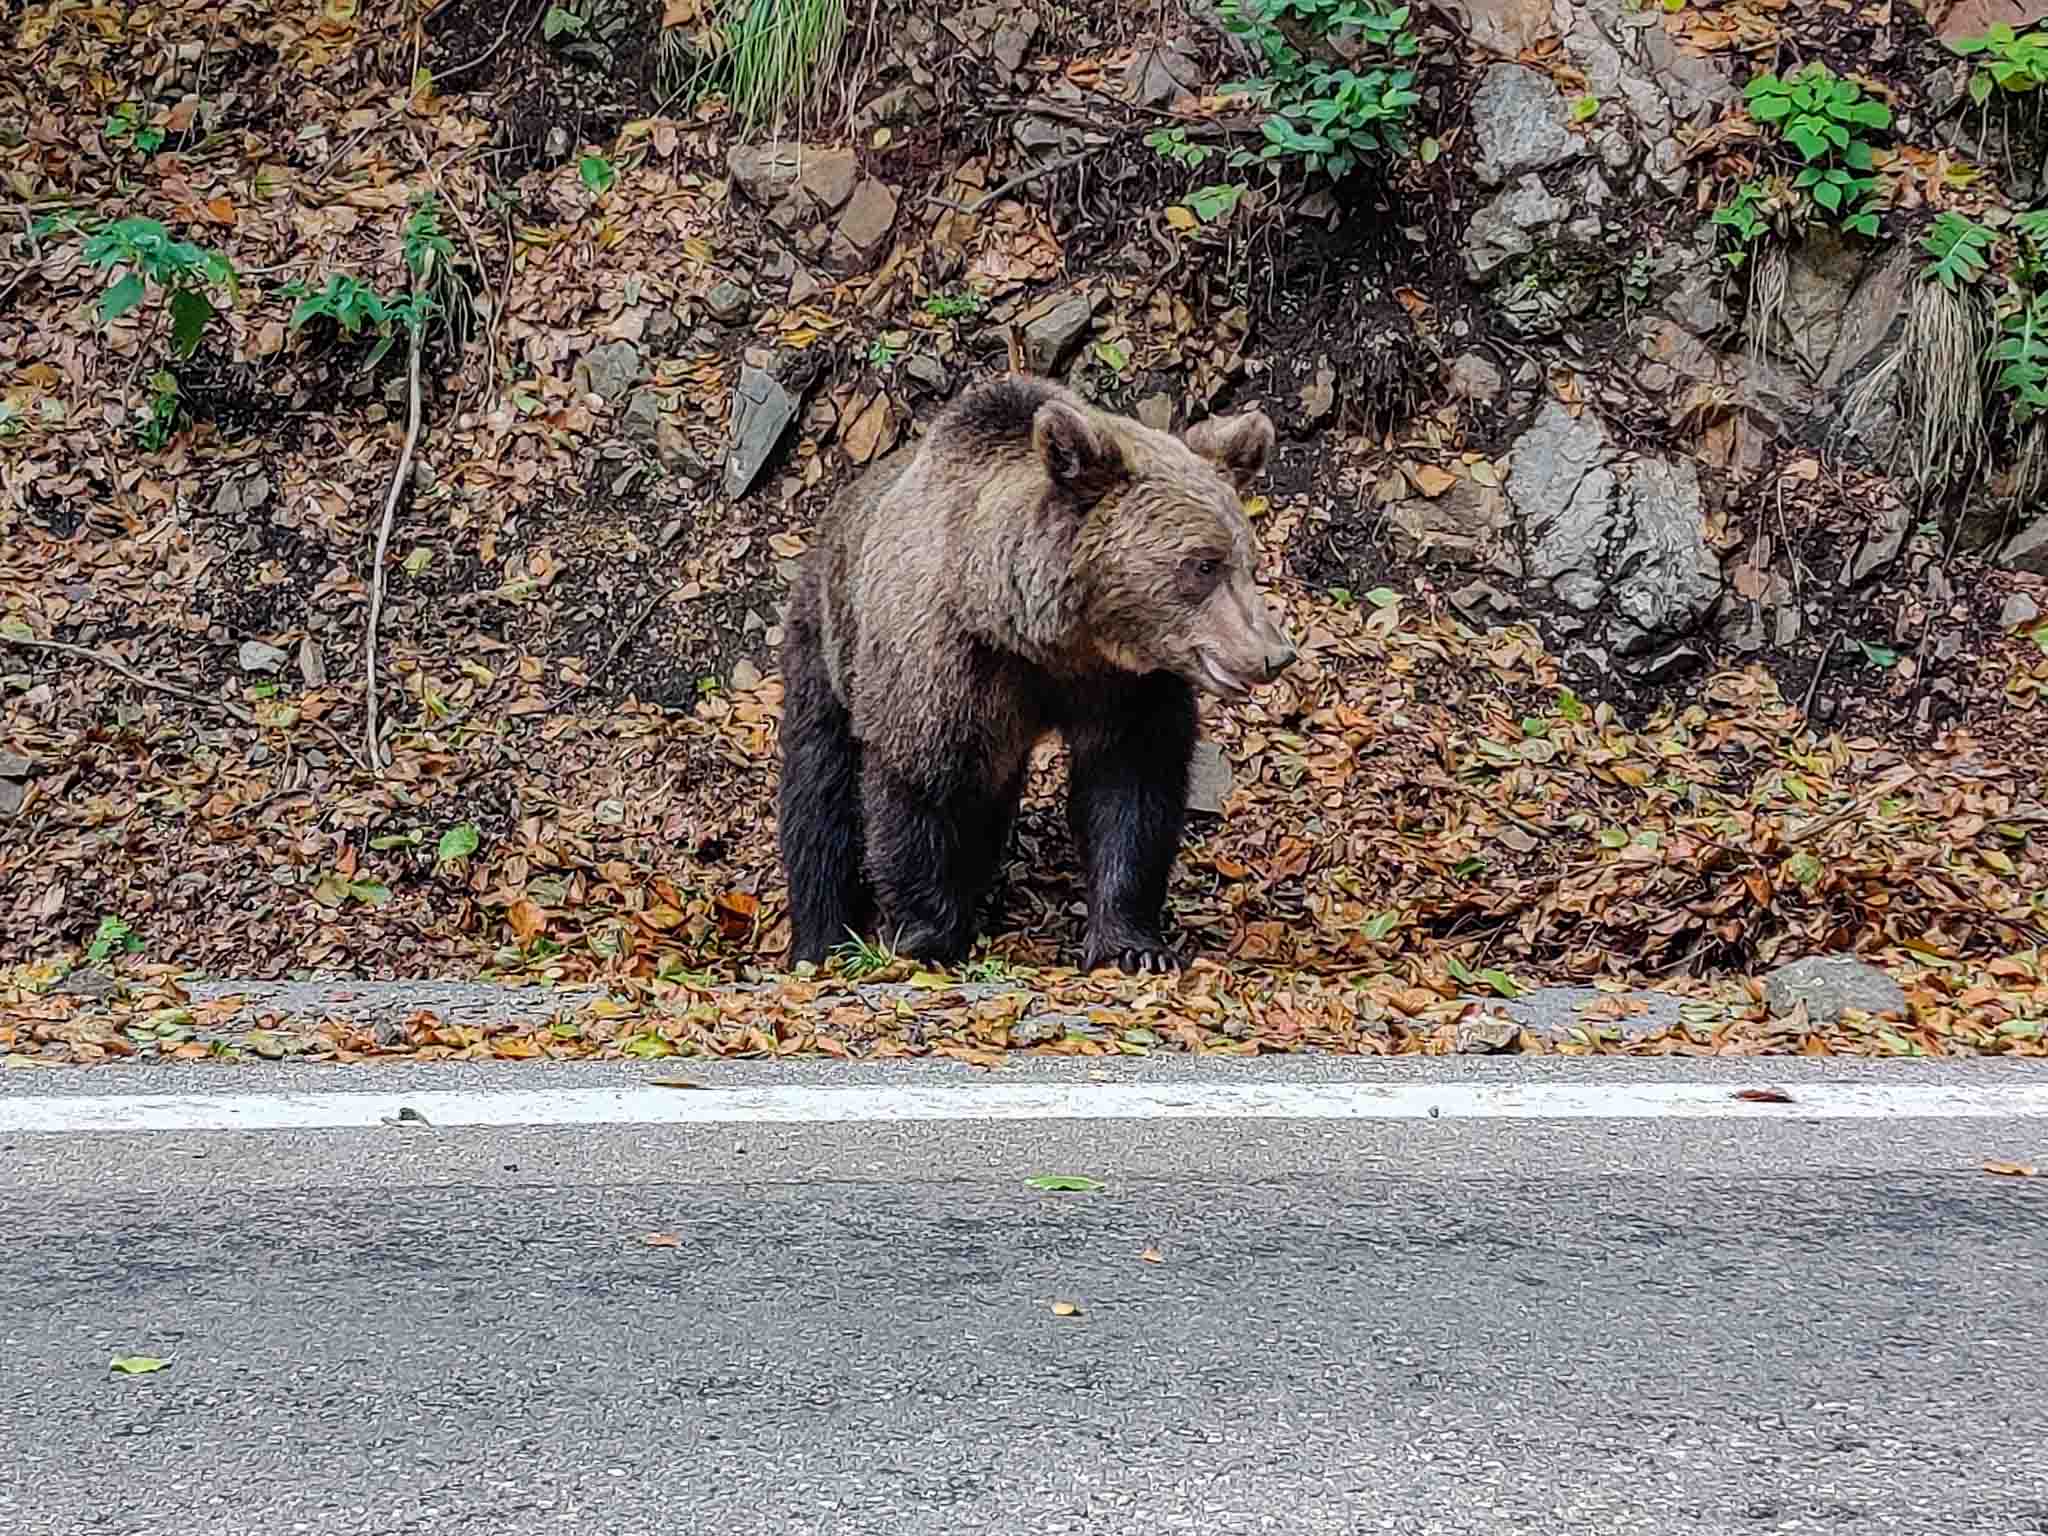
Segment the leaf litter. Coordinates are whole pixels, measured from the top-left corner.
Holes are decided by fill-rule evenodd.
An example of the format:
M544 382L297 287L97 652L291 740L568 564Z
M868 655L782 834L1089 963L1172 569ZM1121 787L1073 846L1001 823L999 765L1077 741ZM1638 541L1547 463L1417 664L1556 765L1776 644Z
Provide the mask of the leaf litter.
M346 670L369 593L360 553L400 435L393 362L365 377L285 346L289 300L255 280L232 318L237 356L204 359L190 386L201 424L146 459L128 448L116 385L146 360L143 327L95 322L96 278L61 241L38 244L0 333L8 402L36 430L9 444L0 575L0 755L28 763L21 805L0 829L0 1057L14 1067L145 1060L931 1056L989 1069L1010 1055L1454 1051L1475 989L1506 999L1545 982L1653 986L1684 999L1677 1023L1643 1028L1639 998L1592 1004L1559 1036L1521 1028L1502 1047L1576 1054L2044 1054L2048 642L1997 633L1964 670L1960 722L1910 745L1875 729L1819 735L1761 667L1724 667L1637 724L1576 696L1532 627L1468 628L1422 579L1351 596L1304 583L1285 550L1348 486L1278 484L1259 504L1267 579L1302 649L1294 672L1254 702L1204 713L1232 781L1223 817L1196 816L1172 893L1191 968L1172 981L1075 974L1081 893L1059 811L1060 751L1037 756L988 952L952 976L887 963L859 977L777 975L787 924L770 825L782 684L772 671L776 600L821 494L903 435L909 412L893 383L846 377L820 396L780 484L715 516L671 485L609 497L611 406L576 385L576 360L601 341L646 341L662 313L689 308L755 236L718 176L723 128L703 119L631 119L595 187L579 155L525 171L517 209L493 203L489 104L422 84L404 21L343 7L286 16L236 2L25 20L6 106L32 131L0 156L18 198L59 204L126 177L135 211L200 229L243 270L392 270L398 211L430 190L459 212L490 322L490 388L439 356L432 427L400 518L386 636L396 709L380 775L350 754L362 690ZM663 361L651 385L684 427L672 457L714 462L745 347L767 335L799 354L881 318L888 338L938 336L913 279L926 241L952 241L1006 321L1068 258L1042 211L1009 196L908 231L878 272L772 310L732 346ZM600 995L482 1022L425 1009L382 1023L192 996L195 974L461 975ZM1772 1020L1755 975L1782 957L1853 949L1901 980L1907 1019ZM189 69L181 32L226 39L160 126L186 134L204 88L228 125L136 165L97 131L101 86ZM1222 374L1176 298L1116 322L1210 391ZM1748 47L1736 4L1688 18L1698 48ZM109 920L138 936L98 986L80 953ZM977 197L1002 174L976 161L952 177L947 196ZM277 674L235 667L248 640L297 661ZM1450 472L1407 460L1396 478L1441 496ZM622 586L664 550L669 584ZM1236 358L1241 325L1224 317L1213 357ZM1491 486L1494 463L1466 453L1466 474ZM55 634L90 637L109 672Z

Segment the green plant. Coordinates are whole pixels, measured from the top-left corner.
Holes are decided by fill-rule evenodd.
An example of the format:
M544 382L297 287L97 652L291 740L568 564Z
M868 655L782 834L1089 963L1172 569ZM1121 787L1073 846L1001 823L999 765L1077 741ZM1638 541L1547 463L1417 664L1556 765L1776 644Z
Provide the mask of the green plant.
M1185 205L1202 223L1213 224L1226 219L1236 208L1248 189L1241 184L1213 184L1196 189L1183 200Z
M166 370L157 370L149 378L150 393L147 409L136 427L136 441L144 451L152 453L161 451L175 434L180 416L180 398L176 377Z
M595 197L609 190L616 180L616 169L610 160L602 155L587 154L580 157L578 164L578 174L584 185Z
M1994 23L1984 34L1953 40L1949 46L1957 55L1982 58L1981 64L1972 73L1968 89L1972 101L1982 107L1996 88L2019 96L2048 86L2048 31L2036 30L2021 34L2010 23Z
M111 323L142 304L152 281L167 293L173 352L181 358L192 356L217 310L208 290L225 287L231 298L239 292L237 275L225 256L190 242L174 239L162 223L147 218L124 218L88 236L82 253L88 264L102 271L121 273L101 296L97 310L102 323Z
M371 333L378 338L364 365L373 368L394 345L398 324L415 333L421 332L438 308L431 295L416 289L401 300L388 300L361 280L347 273L330 273L324 287L314 292L300 279L281 286L281 295L299 299L288 321L288 331L295 333L314 320L328 321L337 332L353 337Z
M721 54L715 64L729 103L739 118L742 131L747 133L791 109L808 103L819 81L831 71L847 33L848 19L846 0L733 0L735 12L720 30Z
M1143 142L1157 154L1188 169L1198 168L1217 152L1215 146L1188 141L1185 128L1159 128L1147 134Z
M851 936L847 941L835 947L829 957L838 960L841 973L849 979L857 980L885 969L895 963L896 957L886 944Z
M1293 159L1308 172L1340 181L1370 158L1408 153L1406 127L1409 109L1419 101L1414 69L1403 64L1419 52L1419 40L1408 28L1410 8L1386 6L1382 0L1223 0L1219 12L1227 29L1253 42L1266 66L1261 77L1225 87L1229 93L1249 95L1268 111L1259 128L1264 145L1255 153L1239 149L1228 160L1233 167ZM1350 63L1340 66L1302 54L1290 31L1321 39L1350 32L1357 46Z
M162 130L142 121L138 104L124 101L102 124L102 134L110 143L126 142L146 156L153 153L162 145L166 136Z
M101 919L93 939L85 951L86 962L96 965L104 963L113 953L129 954L141 951L144 946L141 938L125 920L115 915L105 915Z
M1994 369L1994 387L2006 396L2014 427L2024 429L2048 418L2048 291L2030 293L2013 284L1999 309L1997 334L1987 355Z
M542 20L543 39L551 43L562 37L577 38L585 31L588 19L584 14L572 8L557 4L550 4L544 14Z
M1963 285L1977 281L1988 267L1996 240L1994 232L1950 210L1938 216L1920 244L1933 258L1923 270L1923 276L1954 292Z
M1783 79L1769 72L1753 77L1744 92L1751 117L1772 128L1799 154L1802 164L1791 180L1794 189L1805 194L1846 231L1874 236L1878 228L1872 144L1862 136L1864 130L1888 130L1892 120L1890 109L1881 101L1865 96L1859 84L1836 75L1818 59Z
M982 312L986 303L982 296L969 288L954 293L931 295L924 301L923 309L928 316L941 320L951 320L971 317Z
M1724 254L1731 266L1739 267L1749 256L1749 249L1768 233L1771 226L1764 212L1770 197L1769 187L1759 179L1741 184L1731 200L1716 207L1711 220L1716 227L1727 231L1736 243L1733 250Z
M899 348L891 343L889 337L877 337L871 344L866 355L866 359L869 366L881 371L885 371L894 366L899 353Z

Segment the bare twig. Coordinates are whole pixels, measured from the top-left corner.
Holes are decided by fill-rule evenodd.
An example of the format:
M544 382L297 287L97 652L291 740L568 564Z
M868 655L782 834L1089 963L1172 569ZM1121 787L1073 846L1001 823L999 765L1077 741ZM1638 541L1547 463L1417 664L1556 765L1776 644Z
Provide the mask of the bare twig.
M226 714L240 723L255 727L261 724L250 712L225 700L210 697L139 671L105 652L68 643L20 637L0 632L0 641L20 649L47 652L88 660L139 686Z
M421 408L420 364L421 329L409 326L408 365L408 424L399 463L386 497L373 562L365 647L365 735L368 765L373 774L381 774L384 762L380 741L377 670L380 619L385 587L385 560L399 496L410 473L420 428Z
M1823 674L1834 649L1846 633L1845 629L1837 629L1824 646L1819 658L1815 671L1804 696L1800 711L1802 720L1810 721L1812 706Z
M938 206L969 215L978 214L998 200L1041 178L1073 167L1101 153L1101 147L1095 147L1056 159L1009 178L971 204L965 204L934 194L927 199L927 206Z
M549 706L556 709L602 679L625 648L645 625L652 613L673 589L668 589L658 593L645 604L629 624L622 630L597 666L581 682L573 684Z

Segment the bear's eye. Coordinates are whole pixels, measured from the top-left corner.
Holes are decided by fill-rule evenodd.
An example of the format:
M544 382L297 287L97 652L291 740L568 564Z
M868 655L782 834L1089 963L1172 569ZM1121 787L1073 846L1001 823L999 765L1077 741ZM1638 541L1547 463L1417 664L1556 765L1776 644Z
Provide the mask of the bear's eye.
M1219 570L1221 562L1214 558L1204 558L1197 561L1194 568L1197 575L1205 579L1213 578Z

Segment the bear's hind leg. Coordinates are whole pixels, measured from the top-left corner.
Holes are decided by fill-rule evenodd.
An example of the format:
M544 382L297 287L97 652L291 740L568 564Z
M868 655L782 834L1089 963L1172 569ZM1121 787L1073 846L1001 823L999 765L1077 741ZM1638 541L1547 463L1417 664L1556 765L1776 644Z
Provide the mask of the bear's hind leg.
M954 965L965 959L975 936L976 910L993 879L1009 819L1000 798L965 775L952 788L934 795L877 763L870 762L862 781L870 875L887 925L883 937L900 954L937 964Z
M1180 959L1162 934L1167 887L1184 828L1188 771L1197 733L1197 706L1190 686L1166 673L1155 673L1087 708L1066 730L1070 752L1069 823L1089 879L1084 969L1113 964L1126 971L1161 971L1176 968Z
M787 877L792 933L789 963L823 963L832 948L865 931L873 918L873 898L863 870L863 833L860 802L862 753L847 709L831 687L817 625L800 603L793 604L784 659L784 704L780 732L782 758L778 813L778 837Z

